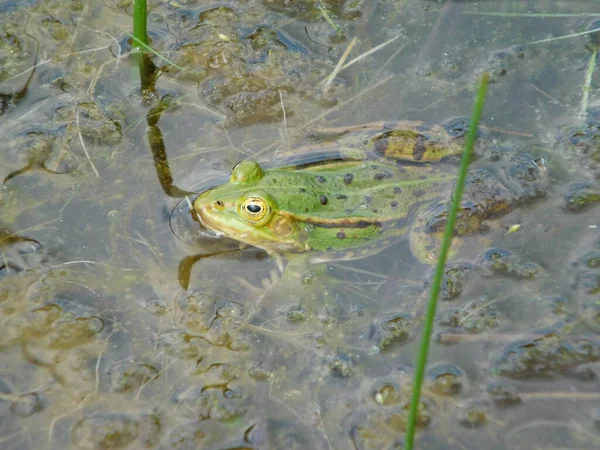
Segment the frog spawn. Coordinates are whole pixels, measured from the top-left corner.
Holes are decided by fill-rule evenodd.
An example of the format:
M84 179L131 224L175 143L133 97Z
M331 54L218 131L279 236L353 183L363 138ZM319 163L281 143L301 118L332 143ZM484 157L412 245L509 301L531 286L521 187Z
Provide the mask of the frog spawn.
M199 82L201 95L205 102L219 107L226 115L226 125L239 126L276 121L284 117L280 102L285 101L287 118L293 115L293 105L298 98L315 97L312 93L314 85L327 75L327 66L316 58L307 56L308 52L302 45L291 37L260 22L260 17L255 9L249 9L241 4L233 8L225 6L207 9L195 14L188 10L172 13L182 15L176 22L185 19L186 25L185 29L186 39L177 43L171 51L172 59L177 66L188 68L182 72L169 66L168 71L183 79ZM248 31L248 21L256 27ZM309 62L311 70L302 70Z
M564 132L564 136L557 143L558 149L580 160L585 170L578 170L578 179L572 181L567 187L564 196L564 208L571 212L577 212L584 211L600 203L600 188L598 181L600 174L600 107L595 106L588 108L584 125L568 127Z
M493 366L496 373L504 376L516 378L549 377L581 364L600 360L600 342L596 339L590 339L583 337L567 336L557 332L543 332L539 335L526 340L515 342L507 346L496 359Z
M528 154L520 154L500 163L499 169L494 171L487 168L474 168L469 172L457 219L456 234L462 236L488 231L488 222L507 214L517 207L531 203L545 196L548 182L547 170L542 160L536 160ZM433 205L417 217L416 230L422 233L411 233L411 251L424 261L435 259L441 233L445 226L450 202L444 202Z
M570 304L575 301L581 310L578 313L586 328L595 332L599 329L600 317L600 309L597 301L597 297L600 292L600 235L594 230L590 230L586 239L582 239L582 244L574 250L567 273L568 275L566 281L570 284L570 289L565 294L566 299L565 303Z
M345 425L350 439L356 448L361 449L397 448L402 445L402 437L405 432L412 393L412 383L410 371L404 367L398 367L385 376L379 377L373 381L365 382L358 391L358 397L355 401L355 411L346 418ZM442 363L433 365L427 369L421 402L418 410L417 421L418 429L428 428L444 421L456 421L458 417L451 417L453 405L469 393L468 380L462 368L454 364ZM463 420L458 416L461 425Z
M324 20L321 8L328 10L332 14L345 20L352 20L357 18L361 15L364 3L362 0L327 0L320 3L310 0L301 0L293 3L283 0L266 0L262 2L268 7L278 11L284 12L302 20Z
M0 229L0 280L5 277L18 274L32 269L39 268L44 258L44 250L40 243L31 238L16 235L7 230Z
M78 449L117 448L122 448L134 445L144 448L153 448L158 442L158 438L161 428L161 423L159 418L153 415L116 414L112 413L94 413L75 423L71 431L72 442Z
M13 432L22 432L23 422L14 422L10 417L23 418L47 413L59 418L54 408L56 397L68 395L71 401L78 403L96 390L96 375L94 369L99 350L99 340L104 337L105 321L90 308L82 306L86 299L85 294L72 289L56 292L55 287L36 280L37 270L12 276L11 284L2 279L0 285L1 326L3 331L0 344L3 354L12 361L9 365L19 376L11 379L10 390L5 391L0 378L0 391L12 398L12 402L6 402L6 397L1 401L0 414L3 434L13 427ZM44 281L57 274L48 271L43 276ZM14 358L15 353L22 355L18 360Z
M65 174L74 172L80 167L80 158L85 157L86 146L82 152L82 145L118 145L122 140L122 133L120 121L97 104L93 102L76 102L78 103L62 104L47 112L48 120L56 125L54 129L40 128L33 128L28 124L17 124L18 128L24 130L14 134L7 144L9 158L0 172L1 182L6 183L17 176L21 176L35 170L40 170L52 174ZM97 170L94 165L91 170Z

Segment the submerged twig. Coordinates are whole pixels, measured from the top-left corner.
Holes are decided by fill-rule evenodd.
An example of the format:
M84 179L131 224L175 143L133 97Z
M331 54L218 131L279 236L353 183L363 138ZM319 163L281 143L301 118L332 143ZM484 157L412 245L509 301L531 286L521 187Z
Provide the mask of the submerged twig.
M189 211L193 211L193 205L188 196L186 195L184 198L188 206L189 210Z
M356 36L351 41L342 55L339 60L333 71L325 83L324 89L325 91L335 78L342 67L344 63L358 39Z
M2 253L3 261L4 263L4 267L6 271L6 272L9 276L11 273L10 265L9 264L5 253L3 251Z
M6 81L10 81L30 72L30 71L34 70L39 67L49 63L53 60L47 59L38 63L37 63L21 72L10 77L5 80Z
M44 222L40 224L34 225L30 227L16 231L0 238L0 243L7 241L8 241L12 238L25 233L32 230L42 227L61 220L63 218L61 217L57 217L57 218Z
M58 421L80 410L84 407L84 406L85 405L80 403L76 408L61 415L55 416L54 416L49 425L48 432L48 442L52 442L53 440L54 429Z
M540 399L545 400L554 399L575 400L579 400L596 401L600 400L600 393L594 392L576 392L570 391L562 392L558 392L538 391L540 392L523 393L519 393L519 396L524 399Z
M283 137L282 137L285 149L288 150L289 141L288 136L287 121L286 112L281 91L282 90L278 90L283 117Z
M80 112L76 111L76 120L77 132L79 139L81 145L83 149L83 151L90 164L93 171L98 178L101 178L98 171L97 171L96 167L91 158L88 152L84 142L83 137L80 130L79 123L79 113Z
M467 15L489 16L506 17L513 17L536 18L555 18L578 17L596 17L600 16L600 14L596 13L520 13L498 12L469 11L465 11L460 14Z
M546 97L556 104L562 104L561 102L546 92L537 86L535 84L531 83L532 88L542 95Z
M314 123L322 119L333 112L349 104L374 89L381 86L394 77L394 75L392 74L377 82L370 85L360 92L348 99L340 103L301 125L292 130L297 133L307 128ZM271 149L280 142L276 141L268 146L256 152L253 156L256 158Z
M374 79L378 79L389 64L408 44L408 42L406 42L400 46L379 68L374 77ZM356 58L352 60L344 67L346 67L358 59ZM387 45L387 42L383 44ZM392 41L387 41L390 42Z
M329 77L325 79L320 82L326 81L325 87L327 87L330 82L342 71L365 58L376 52L380 50L394 41L400 37L400 34L382 43L359 55L340 67L336 66L333 73ZM342 59L345 60L347 56L346 53L349 53L351 49L354 44L351 42L338 64L343 63ZM392 58L407 45L403 44L392 56ZM387 65L389 60L383 65ZM376 75L373 79L377 79Z
M19 428L18 430L11 434L4 436L1 438L0 439L0 443L3 443L8 441L15 437L24 432L25 429L23 428Z
M74 46L77 41L77 39L81 25L85 15L87 14L88 10L88 3L84 3L84 7L77 21L77 24L69 45L69 52L72 52Z
M594 50L591 55L589 63L587 69L584 84L582 90L581 115L582 117L586 117L588 104L590 90L593 73L595 69L596 64L597 50Z
M135 396L135 400L139 400L141 394L145 387L153 381L157 379L160 375L166 372L171 366L173 364L177 361L176 359L172 359L164 368L157 372L154 376L150 378L142 384L140 386Z
M504 134L511 135L527 137L531 138L535 136L534 135L530 133L521 132L517 131L509 130L504 129L495 127L485 126L482 125L481 128L490 131L492 131Z
M0 393L0 400L11 401L11 402L22 403L33 404L36 402L30 398L19 395L13 394Z
M358 62L368 56L374 53L383 48L400 37L400 35L398 35L376 46L365 52L353 59L343 66L340 70L343 70ZM400 50L405 47L403 46Z
M526 43L527 44L533 44L549 42L575 37L596 33L596 32L600 31L600 28L595 28L593 29L577 33L566 35L555 37L544 39L533 41Z

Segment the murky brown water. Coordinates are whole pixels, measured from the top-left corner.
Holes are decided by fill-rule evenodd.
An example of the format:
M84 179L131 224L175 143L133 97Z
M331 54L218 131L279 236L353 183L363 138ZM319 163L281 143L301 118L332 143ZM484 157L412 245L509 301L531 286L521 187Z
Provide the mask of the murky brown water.
M538 41L600 28L600 3L592 1L355 1L329 0L216 2L187 0L153 1L149 7L149 34L153 47L176 66L152 56L160 70L155 91L143 96L128 37L131 27L131 1L0 1L0 180L0 448L5 449L176 449L401 449L415 355L432 268L417 262L404 242L361 261L315 266L311 281L292 292L261 287L277 264L255 248L197 260L193 256L237 249L235 245L201 236L180 200L183 191L196 191L226 180L232 164L249 157L275 161L314 139L319 129L414 119L433 124L470 115L476 81L486 69L492 78L470 190L474 208L507 199L487 174L501 177L511 190L509 212L490 222L488 233L467 239L461 259L450 263L436 324L417 446L421 448L600 448L599 380L600 227L600 101L597 70L591 74L588 100L583 100L589 61L600 42L597 34L543 42ZM388 41L382 48L340 72L328 89L322 87L352 39L357 38L349 60ZM326 21L319 6L326 9L334 27Z

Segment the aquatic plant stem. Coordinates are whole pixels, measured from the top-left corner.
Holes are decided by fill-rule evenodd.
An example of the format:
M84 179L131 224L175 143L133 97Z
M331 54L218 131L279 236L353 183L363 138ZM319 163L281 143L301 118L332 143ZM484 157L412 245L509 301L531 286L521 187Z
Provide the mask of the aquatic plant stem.
M593 29L577 33L573 33L568 35L564 35L550 38L527 42L523 45L551 42L559 40L572 38L575 37L582 36L595 33L599 31L600 31L600 28L597 28Z
M139 71L142 91L150 91L154 90L154 79L157 69L150 58L144 50L148 48L147 25L147 5L146 0L134 0L132 46L134 59L137 63Z
M457 214L460 204L477 132L478 126L485 100L489 78L489 73L484 73L481 78L480 83L464 148L460 170L456 183L454 195L448 216L447 222L443 237L426 311L418 355L415 370L413 384L413 392L407 425L405 441L405 450L413 450L414 438L417 421L417 416L420 400L420 396L428 354L439 294L443 277L445 264L453 237Z
M147 7L146 0L134 0L133 21L133 35L135 38L132 47L136 48L140 48L142 44L148 45L147 34Z

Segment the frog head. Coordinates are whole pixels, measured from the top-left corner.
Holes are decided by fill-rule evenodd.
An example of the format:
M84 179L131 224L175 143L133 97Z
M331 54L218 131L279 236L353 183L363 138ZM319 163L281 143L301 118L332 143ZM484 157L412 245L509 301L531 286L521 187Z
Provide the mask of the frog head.
M264 171L256 161L245 161L236 165L232 171L230 179L228 183L218 186L199 195L193 203L194 210L202 224L207 228L225 236L256 247L261 248L270 253L279 253L287 251L307 251L304 233L292 217L279 209L276 201L261 182L264 177Z

